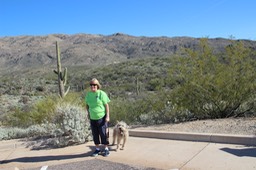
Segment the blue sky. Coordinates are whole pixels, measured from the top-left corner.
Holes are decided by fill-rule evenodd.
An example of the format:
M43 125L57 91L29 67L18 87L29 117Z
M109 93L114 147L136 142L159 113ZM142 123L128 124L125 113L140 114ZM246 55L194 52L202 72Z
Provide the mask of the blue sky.
M174 37L181 36L186 36L199 38L204 37L214 38L218 37L227 38L233 37L236 39L245 39L256 40L256 0L0 0L0 37L8 36L31 35L44 35L60 33L63 34L75 34L80 33L110 35L118 32L135 36L147 36L151 37L160 36Z

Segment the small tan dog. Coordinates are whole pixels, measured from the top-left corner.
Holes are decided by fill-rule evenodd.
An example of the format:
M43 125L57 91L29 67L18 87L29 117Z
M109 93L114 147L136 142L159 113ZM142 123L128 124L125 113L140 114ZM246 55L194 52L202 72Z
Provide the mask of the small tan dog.
M118 121L113 130L113 141L112 145L114 145L116 141L117 138L117 146L116 151L118 150L121 142L121 140L123 140L123 144L122 145L121 150L123 150L126 142L129 135L128 129L128 125L123 121Z

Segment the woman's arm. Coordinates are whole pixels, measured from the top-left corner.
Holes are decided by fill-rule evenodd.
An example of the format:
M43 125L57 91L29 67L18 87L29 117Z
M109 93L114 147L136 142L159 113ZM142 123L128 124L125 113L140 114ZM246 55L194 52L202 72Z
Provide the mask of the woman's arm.
M106 119L106 122L109 122L110 121L110 117L109 106L108 104L105 104L106 117L105 121Z
M89 107L90 106L86 105L86 110L88 118L89 120L90 118Z

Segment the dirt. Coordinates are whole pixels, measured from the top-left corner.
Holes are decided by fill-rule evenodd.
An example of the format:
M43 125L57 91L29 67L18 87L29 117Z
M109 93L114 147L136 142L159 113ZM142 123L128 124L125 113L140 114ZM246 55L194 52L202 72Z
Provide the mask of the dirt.
M158 130L174 132L184 132L205 133L212 133L225 134L246 135L256 135L256 117L251 117L253 118L228 118L224 119L204 120L200 120L188 122L173 124L166 124L150 126L132 127L132 129L151 130Z

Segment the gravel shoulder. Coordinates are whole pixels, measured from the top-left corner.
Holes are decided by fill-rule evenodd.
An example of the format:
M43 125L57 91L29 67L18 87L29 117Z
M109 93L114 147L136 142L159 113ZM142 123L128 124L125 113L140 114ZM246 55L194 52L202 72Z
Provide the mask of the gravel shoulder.
M179 132L183 132L204 133L211 133L224 134L245 135L255 135L256 137L256 117L253 117L249 118L232 118L208 120L200 120L188 122L173 124L165 124L149 126L131 127L131 129L148 130L158 130L162 131Z

